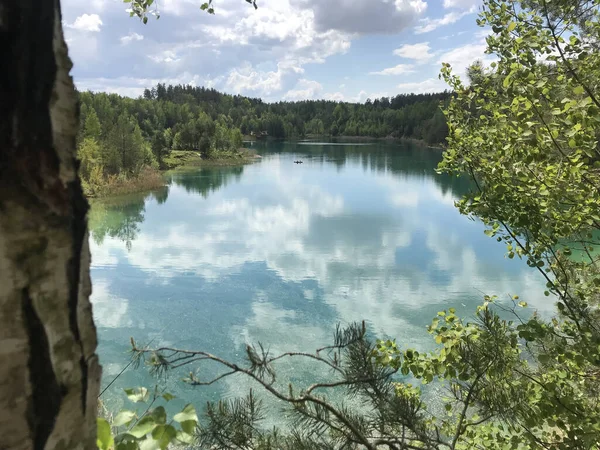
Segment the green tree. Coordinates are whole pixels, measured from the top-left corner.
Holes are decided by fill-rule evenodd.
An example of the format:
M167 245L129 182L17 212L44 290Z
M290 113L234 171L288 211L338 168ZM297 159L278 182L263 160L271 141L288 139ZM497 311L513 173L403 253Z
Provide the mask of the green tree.
M116 122L108 135L107 144L108 150L105 152L106 164L107 169L112 173L117 173L121 170L135 174L140 170L144 163L145 151L145 143L139 126L133 117L129 116L123 112L119 116Z
M161 131L157 131L153 137L151 146L153 155L161 168L164 166L163 158L168 155L168 151L169 151L165 133Z
M553 295L557 302L558 316L549 322L536 317L515 328L535 351L538 367L513 368L516 389L525 401L513 408L509 423L519 426L526 442L543 446L557 441L561 448L590 448L599 444L600 429L594 418L598 416L598 373L600 362L597 356L600 334L597 324L600 280L593 248L597 243L600 213L598 131L600 127L600 55L592 45L600 36L599 1L587 1L583 7L590 13L582 31L578 12L582 4L568 1L553 4L553 13L545 0L522 2L488 0L479 24L490 26L495 34L487 38L488 50L499 57L487 72L478 65L471 70L471 86L466 86L445 65L442 75L457 93L446 111L450 130L449 145L441 168L455 174L470 174L476 182L477 190L458 204L462 213L479 216L489 227L487 233L506 245L508 258L523 258L547 279L547 295ZM490 401L490 408L500 409L500 397ZM574 259L575 248L582 256Z
M84 138L89 138L93 139L97 141L100 140L102 131L101 125L97 115L94 109L90 108L88 112L85 120L84 129Z
M89 180L92 170L94 166L102 165L101 156L101 150L99 144L95 139L89 137L84 139L78 148L77 155L80 161L80 176L85 180Z

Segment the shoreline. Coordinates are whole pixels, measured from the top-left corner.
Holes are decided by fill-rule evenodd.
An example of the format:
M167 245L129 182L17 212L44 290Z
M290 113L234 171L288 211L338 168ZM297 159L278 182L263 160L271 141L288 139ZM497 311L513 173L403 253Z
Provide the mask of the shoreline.
M204 167L208 168L215 167L234 167L253 163L261 158L253 149L241 148L238 152L222 154L214 158L205 159L195 150L172 150L168 157L164 160L165 168L160 170L147 167L140 172L135 178L123 178L115 177L109 180L94 193L86 193L86 197L90 199L99 199L155 190L167 185L165 177L168 173L196 169ZM444 150L443 144L433 145L419 139L399 137L386 137L380 138L364 136L340 136L334 137L323 135L310 135L296 141L304 140L309 141L314 139L349 140L366 142L371 141L408 141L422 146L427 149Z
M169 156L164 160L165 169L160 171L165 173L170 171L202 167L222 167L244 165L254 162L260 158L255 151L246 148L242 148L236 153L231 153L207 159L201 157L198 152L191 150L173 150Z
M302 139L316 139L325 138L335 140L339 139L342 140L350 140L367 142L370 141L377 141L400 142L402 141L415 143L431 149L438 149L443 150L445 145L441 143L437 144L430 144L422 139L418 139L410 137L395 137L391 136L383 137L355 136L341 136L313 135L309 135Z
M142 192L147 192L161 188L167 185L165 177L169 172L182 171L207 167L234 167L249 164L261 158L249 149L241 149L238 153L207 159L202 158L199 153L194 151L180 150L174 150L169 157L165 158L166 165L165 169L155 169L147 167L141 171L138 176L125 179L116 177L100 187L97 192L91 194L87 192L86 197L89 199L100 199Z
M372 142L409 142L420 145L427 148L433 149L444 150L445 148L444 143L432 144L428 143L422 139L418 139L409 137L395 137L391 136L383 137L357 136L349 136L311 135L307 135L303 137L287 138L277 138L269 137L266 141L272 140L294 142L309 142L313 140L329 140L333 142L340 141ZM260 142L265 140L257 140L255 139L251 142Z

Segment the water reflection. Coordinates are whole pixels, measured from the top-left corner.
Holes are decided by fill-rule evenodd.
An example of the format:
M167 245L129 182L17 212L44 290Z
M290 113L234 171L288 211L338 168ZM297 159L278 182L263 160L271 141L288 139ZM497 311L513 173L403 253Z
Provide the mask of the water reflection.
M235 359L247 342L265 341L273 351L313 349L327 343L334 324L366 319L376 334L396 337L404 344L423 348L431 345L424 327L441 307L456 306L460 314L470 315L484 292L498 295L515 294L540 308L551 307L539 299L544 286L537 273L517 262L504 260L502 246L484 236L482 225L459 215L452 203L470 187L466 180L435 175L434 169L441 156L436 150L379 144L372 146L325 146L276 143L260 150L264 158L255 164L235 169L220 168L173 175L167 192L163 196L149 195L116 207L92 207L99 218L91 219L95 316L101 340L100 351L107 378L124 364L129 335L143 341L157 339L157 343L204 349ZM170 389L190 399L243 394L249 385L238 379L192 392L172 377ZM131 386L149 383L146 372L127 372L115 386ZM299 381L316 376L308 367L282 368ZM304 165L292 163L302 158Z
M196 193L205 198L211 193L218 190L222 187L225 187L231 181L239 181L243 173L244 167L240 166L238 167L204 168L196 170L191 170L184 172L178 172L174 173L169 176L170 181L175 183L179 186L183 187L188 193Z
M152 194L134 194L113 199L99 200L91 200L91 209L88 218L91 237L97 245L101 246L107 236L121 241L125 243L128 250L132 248L132 243L137 237L140 230L139 225L144 221L145 201ZM164 203L168 196L168 188L166 187L162 190L164 193L158 197L162 200L160 203Z

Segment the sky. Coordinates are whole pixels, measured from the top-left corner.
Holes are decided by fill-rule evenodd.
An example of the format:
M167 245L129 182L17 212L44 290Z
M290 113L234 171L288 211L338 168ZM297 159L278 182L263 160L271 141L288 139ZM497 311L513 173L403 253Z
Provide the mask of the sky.
M257 10L243 0L214 0L215 15L200 11L201 0L155 0L161 19L150 18L145 26L137 17L130 18L123 0L62 0L63 26L74 68L72 73L79 90L114 92L135 98L158 83L183 84L212 87L223 92L262 98L266 101L317 99L363 102L367 99L412 92L419 93L443 91L447 86L438 77L442 61L450 63L457 73L464 74L466 66L478 59L487 60L490 56L485 54L485 31L477 26L476 20L481 0L257 0Z

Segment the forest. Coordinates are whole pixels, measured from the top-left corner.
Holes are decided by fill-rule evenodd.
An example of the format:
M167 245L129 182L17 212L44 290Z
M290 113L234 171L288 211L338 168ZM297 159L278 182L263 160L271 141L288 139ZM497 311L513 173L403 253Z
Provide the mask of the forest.
M155 88L145 90L143 96L135 99L104 93L80 92L80 125L78 137L78 152L81 163L81 175L88 195L99 194L106 185L118 185L120 181L143 178L137 188L152 187L160 181L151 170L170 168L167 158L172 150L194 150L205 159L238 157L244 136L263 135L277 139L294 139L312 136L343 136L381 138L407 138L421 140L429 144L441 144L447 136L447 125L440 106L449 100L450 93L426 94L401 94L391 98L369 99L363 104L357 104L320 100L266 103L259 99L227 94L202 87L158 84Z
M159 111L155 126L171 128L177 124L188 121L185 110L181 108L181 116L177 116L178 105L189 105L191 112L202 111L208 114L214 119L222 115L229 117L233 125L246 135L266 131L269 136L276 138L302 138L310 135L321 136L361 136L378 138L391 137L420 139L432 144L442 143L447 135L447 125L439 105L450 97L448 92L433 94L400 94L392 98L367 99L364 104L339 102L323 100L310 100L295 102L266 103L259 99L221 93L215 90L202 87L158 84L155 88L144 90L143 100L157 100L163 107L165 118L163 123Z

